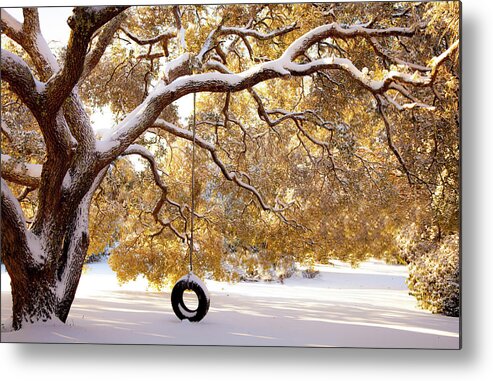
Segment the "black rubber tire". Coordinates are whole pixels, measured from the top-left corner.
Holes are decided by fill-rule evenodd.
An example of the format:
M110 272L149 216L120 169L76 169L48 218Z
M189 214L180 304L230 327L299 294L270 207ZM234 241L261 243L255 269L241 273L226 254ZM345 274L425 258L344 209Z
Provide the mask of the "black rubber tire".
M173 288L171 295L171 301L174 313L181 320L187 319L191 322L197 322L203 319L206 315L209 309L210 304L210 300L207 293L202 288L200 285L192 280L186 278L178 281ZM198 299L198 306L196 310L190 310L185 304L183 300L183 295L186 290L190 290L194 292Z

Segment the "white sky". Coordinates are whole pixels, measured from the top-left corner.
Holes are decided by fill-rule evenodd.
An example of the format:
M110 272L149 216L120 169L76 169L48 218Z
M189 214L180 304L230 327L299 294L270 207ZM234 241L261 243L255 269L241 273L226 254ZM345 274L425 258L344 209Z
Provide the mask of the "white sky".
M61 46L66 46L70 33L70 29L67 23L67 19L72 13L72 7L52 7L39 7L40 23L42 33L51 48L55 48ZM114 124L112 119L112 115L108 108L101 112L98 110L94 110L91 119L95 131L111 128ZM191 94L177 101L180 117L183 123L186 117L191 114L193 102L193 97ZM3 8L19 21L22 22L23 18L22 8Z
M39 9L41 28L42 33L50 46L54 46L52 42L57 42L66 45L69 36L70 30L67 24L67 20L72 12L72 7L40 7ZM4 8L21 23L23 20L22 8Z

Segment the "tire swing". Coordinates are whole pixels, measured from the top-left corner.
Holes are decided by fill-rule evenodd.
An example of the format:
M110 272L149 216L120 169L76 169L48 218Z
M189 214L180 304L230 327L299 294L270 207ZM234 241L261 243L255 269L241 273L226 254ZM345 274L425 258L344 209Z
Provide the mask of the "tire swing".
M192 159L191 192L191 228L189 258L189 273L178 280L174 286L171 295L171 302L173 310L176 316L181 320L187 319L191 322L197 322L203 319L206 315L209 309L210 303L210 297L206 286L193 272L194 229L194 210L195 206L194 199L194 180L195 158L195 142L196 136L195 132L196 122L195 106L196 100L196 95L194 92L193 97L193 117ZM198 304L197 308L193 310L187 307L183 298L185 291L190 291L194 292L198 300Z
M203 319L209 310L210 300L207 289L201 280L194 274L191 272L179 279L172 290L171 299L173 310L176 316L181 320L187 319L191 322L197 322ZM196 294L198 301L198 307L194 310L189 309L185 304L183 299L184 291L191 290Z

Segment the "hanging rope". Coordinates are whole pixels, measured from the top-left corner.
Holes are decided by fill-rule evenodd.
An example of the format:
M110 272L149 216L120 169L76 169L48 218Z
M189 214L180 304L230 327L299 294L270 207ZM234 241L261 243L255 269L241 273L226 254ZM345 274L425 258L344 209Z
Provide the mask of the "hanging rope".
M196 96L193 92L193 110L192 133L192 176L191 197L192 201L190 221L190 269L189 273L178 280L173 288L171 295L171 303L174 313L180 320L187 319L196 322L202 320L209 310L210 302L209 293L204 283L192 272L193 268L193 254L194 246L193 239L195 211L195 129L196 123L195 106ZM187 307L183 298L183 293L188 290L193 291L197 297L199 304L196 310L192 310Z
M196 130L196 94L193 92L193 114L192 135L193 133L192 143L191 194L191 223L189 261L190 272L177 281L173 289L171 295L171 302L174 313L180 320L187 319L192 322L197 322L203 319L209 310L210 302L209 294L206 286L197 276L192 273L193 267L194 235L195 194L194 190L195 176L195 152ZM198 301L198 307L194 310L189 309L186 305L183 298L184 292L188 290L192 291L196 294Z
M194 227L195 195L194 191L195 175L195 151L196 129L196 94L194 91L193 96L193 113L192 136L192 150L191 187L191 224L190 245L189 264L190 272L194 271L193 270L193 261L194 239Z

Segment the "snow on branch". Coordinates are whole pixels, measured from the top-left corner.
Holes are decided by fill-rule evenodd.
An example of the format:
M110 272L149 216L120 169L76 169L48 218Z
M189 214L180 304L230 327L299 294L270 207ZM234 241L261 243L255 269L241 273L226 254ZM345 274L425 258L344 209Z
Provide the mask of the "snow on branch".
M27 229L25 217L19 202L15 197L3 177L1 180L1 218L2 222L1 227L2 249L2 254L7 255L14 252L17 260L21 261L30 266L38 266L43 264L46 258L43 253L41 240ZM4 257L4 262L7 263L11 258Z
M191 67L190 68L191 55L187 52L172 60L165 63L162 68L162 73L163 79L166 83L170 83L181 76L188 75L192 74Z
M426 75L421 75L417 73L412 74L400 72L394 70L389 72L380 80L374 80L367 74L359 70L350 59L331 56L333 57L319 59L308 63L302 64L289 62L285 65L285 69L295 76L302 76L323 70L341 70L347 73L370 91L374 93L382 93L388 90L391 84L397 82L418 86L426 86L431 84L431 77Z
M81 276L80 274L89 242L89 207L95 191L100 185L106 174L108 166L99 171L92 183L90 189L84 196L77 207L75 217L70 223L68 246L66 248L65 257L60 260L58 264L58 272L56 292L60 304L65 303L72 298L76 291L77 283L71 282L69 278Z
M247 27L246 28L230 27L223 26L221 22L219 26L210 32L201 50L197 56L197 60L203 64L206 54L215 49L216 45L216 40L219 36L236 35L242 39L249 52L251 58L253 58L253 51L251 46L246 37L250 37L264 41L286 34L296 29L296 23L275 30L267 33L263 33ZM223 61L225 55L223 52Z
M186 226L187 224L186 209L191 213L191 208L186 204L181 204L173 200L169 197L169 193L167 185L162 180L159 172L164 172L159 169L154 157L151 152L141 145L137 144L131 144L124 152L121 156L132 155L139 155L148 161L156 184L161 189L162 194L152 212L155 221L161 225L163 229L167 227L182 241L186 241L186 236L182 234L176 229L172 223L174 219L164 221L159 215L164 203L167 203L177 209ZM197 218L204 218L204 216L195 212L194 213Z
M83 72L79 81L84 81L89 75L99 62L105 51L107 47L111 42L116 32L120 26L125 17L125 13L121 13L106 24L99 34L98 34L96 46L88 53L85 59L84 68Z
M19 39L22 34L22 24L16 19L8 12L2 8L1 11L1 26L2 32L7 34L8 36L12 36L13 39Z
M438 69L445 61L446 59L450 57L450 55L458 49L460 44L460 40L456 40L450 47L439 56L435 57L431 60L430 64L432 68L430 76L432 80L436 77Z
M59 65L53 53L41 33L38 11L37 8L23 8L24 18L24 23L20 23L11 16L6 11L2 9L2 31L10 38L21 46L28 53L34 64L41 80L46 81L51 75L59 70Z
M5 154L1 154L1 159L2 165L1 176L6 180L13 182L17 184L24 185L32 189L39 187L42 169L42 165L38 164L25 163L13 158L10 156Z
M277 29L267 33L263 33L255 30L247 28L227 27L224 26L220 28L219 35L235 35L247 37L252 37L258 40L262 40L263 41L267 40L272 39L281 35L286 34L296 29L296 23Z
M343 27L338 24L328 24L314 29L294 41L278 59L258 64L240 73L231 73L226 66L215 60L210 60L204 67L219 71L180 76L170 83L161 82L151 91L146 99L129 114L117 127L113 135L102 145L101 160L110 162L121 153L145 131L153 125L163 108L185 95L195 92L236 92L247 89L251 89L256 84L272 79L293 76L304 76L327 70L337 70L345 72L373 94L383 94L390 89L406 92L405 88L399 85L406 84L418 87L431 85L432 79L429 74L433 69L425 74L391 71L387 73L383 79L377 80L373 78L366 72L359 70L350 59L332 56L322 58L306 63L300 63L293 61L315 43L330 37L350 38L365 37L412 36L415 32L415 27L405 28L394 27L382 29L374 29L359 25L350 27ZM443 54L436 61L435 66L439 65L446 58ZM414 102L413 107L429 107L418 102ZM187 60L179 60L180 65L186 65ZM211 34L207 40L213 40ZM404 108L412 107L405 104Z
M158 42L172 38L177 36L177 30L174 28L169 28L160 34L154 37L148 38L141 38L132 33L127 29L123 27L119 29L133 41L142 46L145 45L152 45Z
M258 189L243 180L244 177L249 177L245 173L237 171L230 171L219 157L215 146L202 138L196 136L195 141L198 146L209 151L212 159L219 168L226 179L233 182L242 188L253 194L257 199L263 210L279 213L287 209L290 205L270 206L265 200ZM154 127L164 130L173 134L174 135L193 142L193 135L191 131L183 129L159 118L154 124Z
M39 96L44 90L44 84L36 80L31 70L25 61L16 55L6 50L2 49L1 52L1 79L9 83L10 87L35 114L38 110L38 104Z
M11 129L3 119L1 121L1 133L5 136L8 141L12 141L12 131Z
M18 201L12 192L4 179L2 177L1 182L1 191L2 221L2 225L6 224L6 223L14 225L17 227L21 227L25 232L26 228L26 223L23 211ZM4 214L9 217L4 218Z
M182 19L182 14L179 6L175 5L174 7L173 5L173 12L175 20L176 26L179 36L179 45L183 51L187 51L187 46L185 38L185 30L183 26Z
M330 23L332 24L323 25L312 30L303 35L290 45L283 55L282 57L284 60L293 61L299 56L303 54L310 47L317 42L329 38L337 38L374 37L403 36L412 36L415 32L415 27L404 28L400 27L394 27L379 29L368 28L363 25L359 25L344 27L337 23Z
M73 15L69 18L68 23L72 30L67 47L66 57L63 68L50 78L46 85L48 100L46 103L46 109L47 113L52 114L56 113L79 80L83 72L88 47L94 33L101 27L124 11L128 7L119 7L110 6L106 7L78 7L74 8Z

